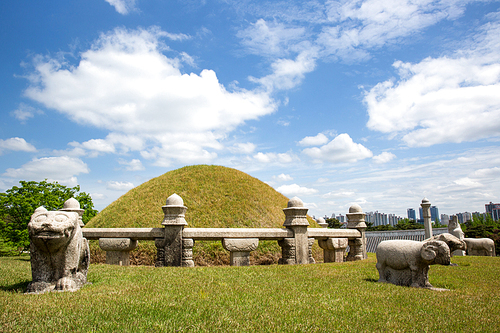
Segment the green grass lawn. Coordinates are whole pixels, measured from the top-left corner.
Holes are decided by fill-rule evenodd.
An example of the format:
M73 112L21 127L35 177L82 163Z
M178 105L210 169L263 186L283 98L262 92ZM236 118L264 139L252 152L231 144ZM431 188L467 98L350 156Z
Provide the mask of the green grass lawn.
M430 282L436 287L449 289L449 291L433 291L376 283L378 277L374 255L370 254L369 259L365 261L294 266L204 267L186 268L122 267L92 264L87 279L92 283L73 293L50 293L38 295L24 295L24 290L31 279L29 257L0 257L0 332L203 332L324 332L328 331L363 332L383 331L448 332L498 332L500 320L500 258L486 257L456 257L451 260L457 267L430 266Z

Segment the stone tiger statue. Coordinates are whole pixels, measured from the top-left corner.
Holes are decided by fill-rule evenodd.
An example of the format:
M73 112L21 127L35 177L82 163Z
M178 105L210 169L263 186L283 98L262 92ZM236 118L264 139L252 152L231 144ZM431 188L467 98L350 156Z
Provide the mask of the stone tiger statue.
M30 244L32 275L32 281L27 288L27 293L41 293L49 291L76 291L87 283L87 274L90 258L90 253L87 239L83 237L77 212L47 211L44 207L40 207L35 210L28 225Z

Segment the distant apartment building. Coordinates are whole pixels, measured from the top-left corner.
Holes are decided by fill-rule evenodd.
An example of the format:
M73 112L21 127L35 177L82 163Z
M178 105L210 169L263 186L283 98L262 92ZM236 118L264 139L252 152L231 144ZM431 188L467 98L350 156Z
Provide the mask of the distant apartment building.
M441 214L440 217L440 223L443 225L448 225L449 223L450 218L449 215L445 214Z
M494 204L491 201L489 204L485 204L485 209L486 213L490 215L494 221L500 220L500 203Z
M461 213L457 213L456 216L458 217L459 223L461 223L462 224L467 222L468 221L472 220L472 214L468 212L465 212Z
M412 208L408 208L407 211L407 216L409 220L413 220L415 221L417 220L416 215L416 211Z
M388 225L395 226L402 218L393 214L389 214L381 213L377 211L373 212L371 212L365 213L365 221L373 224L373 226L386 225Z

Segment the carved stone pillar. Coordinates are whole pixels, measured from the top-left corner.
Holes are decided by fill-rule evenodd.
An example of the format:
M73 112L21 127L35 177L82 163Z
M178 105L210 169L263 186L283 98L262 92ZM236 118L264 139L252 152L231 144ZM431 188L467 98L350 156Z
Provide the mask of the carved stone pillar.
M283 239L278 241L278 245L281 247L282 251L282 257L279 259L278 264L288 265L292 265L296 263L296 258L295 239L293 238L285 238Z
M424 198L421 203L422 210L423 214L425 233L425 239L427 239L433 236L432 228L431 215L430 209L431 205L431 204L428 199Z
M166 205L162 207L164 214L164 218L161 224L165 226L165 234L164 238L155 240L155 244L157 247L157 266L181 266L183 253L182 248L182 236L183 230L187 223L184 218L187 207L184 206L182 198L176 194L174 194L167 198Z
M294 264L306 264L310 263L309 242L307 228L310 224L307 220L307 213L308 209L303 207L303 203L299 198L295 197L288 202L288 207L283 209L286 217L285 221L283 225L288 229L291 229L294 233L294 243L291 247L295 247L295 260ZM284 263L291 264L291 256L287 259L282 261ZM282 243L286 246L289 246L289 244ZM281 249L284 249L283 245Z
M182 259L181 266L184 267L194 267L195 265L193 259L193 247L195 242L193 239L187 238L183 238L182 241Z
M347 257L347 261L353 261L367 259L366 243L366 239L365 230L367 227L365 221L365 215L359 205L355 204L349 208L349 213L347 213L347 228L352 229L357 229L361 234L361 238L349 239L348 242L350 249L349 253Z

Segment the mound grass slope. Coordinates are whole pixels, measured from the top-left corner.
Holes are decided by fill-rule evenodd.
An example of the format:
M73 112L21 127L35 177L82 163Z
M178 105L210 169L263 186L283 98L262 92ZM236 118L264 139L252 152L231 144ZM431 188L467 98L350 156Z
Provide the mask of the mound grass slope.
M109 228L144 227L160 227L163 219L162 207L169 196L175 193L182 197L187 208L186 219L189 227L224 228L249 227L256 228L282 227L285 217L282 209L286 207L289 199L281 194L265 183L243 172L227 167L207 165L196 165L182 168L168 172L141 185L131 190L112 203L87 223L86 227L93 228L105 227ZM309 218L310 227L317 227L316 223Z

